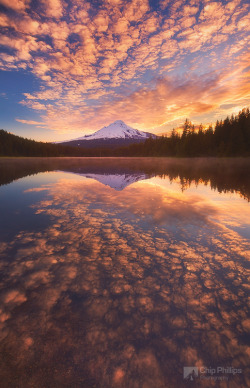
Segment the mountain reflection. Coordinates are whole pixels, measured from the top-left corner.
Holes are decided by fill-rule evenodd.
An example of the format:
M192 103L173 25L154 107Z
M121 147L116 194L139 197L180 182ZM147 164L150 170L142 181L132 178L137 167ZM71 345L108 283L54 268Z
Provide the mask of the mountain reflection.
M120 191L132 184L141 180L149 179L150 175L136 173L124 174L81 174L77 173L91 179L94 179L105 185L115 189L115 190Z
M171 180L178 179L183 191L192 184L198 185L203 183L220 192L236 192L249 201L250 199L250 158L189 158L185 159L169 158L0 158L0 185L6 184L23 177L41 172L60 170L94 178L106 184L113 175L113 179L110 186L120 191L131 183L143 179L147 179L154 176L167 177Z
M34 387L139 388L184 387L189 386L183 379L183 366L230 366L243 369L243 374L230 376L230 380L215 383L208 381L191 382L190 386L248 387L249 349L247 333L250 327L248 297L247 269L249 265L249 242L221 222L221 210L207 197L198 193L187 194L145 181L138 182L119 192L90 179L82 181L72 175L69 179L60 178L55 182L29 188L22 194L26 197L41 190L42 198L30 205L38 218L42 215L48 216L47 226L31 230L20 230L9 244L2 240L0 247L1 278L0 333L1 361L0 376L3 387ZM247 202L243 212L249 212ZM233 214L233 208L227 212Z

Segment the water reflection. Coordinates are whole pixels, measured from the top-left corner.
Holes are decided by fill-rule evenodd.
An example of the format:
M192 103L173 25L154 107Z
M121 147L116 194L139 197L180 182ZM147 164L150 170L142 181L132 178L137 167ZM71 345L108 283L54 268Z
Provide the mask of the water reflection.
M37 228L21 228L15 235L11 243L1 240L0 259L1 282L0 307L1 387L99 387L103 388L122 387L126 388L177 387L189 386L183 379L183 366L230 366L243 369L243 373L230 377L229 381L213 382L209 380L191 382L190 386L248 387L250 347L248 333L250 326L248 296L249 241L222 222L226 218L238 219L234 212L234 201L227 209L227 213L205 192L181 192L164 180L161 185L153 179L137 182L119 192L92 179L59 173L54 173L40 183L25 187L22 195L26 198L38 195L28 205L37 218ZM238 200L246 219L250 213L247 201ZM40 217L47 217L46 227L39 225Z
M181 189L185 190L193 183L197 185L202 184L208 185L213 189L223 192L236 192L249 201L250 197L250 158L182 158L178 159L172 158L0 158L0 185L6 184L23 177L41 172L58 170L65 171L87 176L91 176L99 181L108 176L113 175L113 179L124 176L124 182L128 178L133 182L143 179L149 178L153 176L168 177L170 181L178 179ZM124 189L129 183L117 189Z

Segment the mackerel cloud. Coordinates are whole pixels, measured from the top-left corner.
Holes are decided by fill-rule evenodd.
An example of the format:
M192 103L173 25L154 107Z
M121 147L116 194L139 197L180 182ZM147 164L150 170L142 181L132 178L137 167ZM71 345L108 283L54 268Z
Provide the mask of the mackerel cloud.
M45 127L62 132L82 130L90 131L117 119L124 119L128 124L136 126L141 129L163 127L185 117L201 117L214 119L227 112L227 108L240 108L249 104L249 89L246 82L248 74L247 39L250 27L247 2L238 0L228 1L183 1L161 0L154 8L148 0L133 0L124 2L119 0L91 1L73 0L69 1L53 0L42 0L35 5L29 0L1 0L0 25L3 33L0 38L0 43L4 49L0 55L0 70L27 70L40 80L40 88L32 93L24 93L23 99L20 103L37 112L41 118L41 122L26 119L17 119L23 123Z

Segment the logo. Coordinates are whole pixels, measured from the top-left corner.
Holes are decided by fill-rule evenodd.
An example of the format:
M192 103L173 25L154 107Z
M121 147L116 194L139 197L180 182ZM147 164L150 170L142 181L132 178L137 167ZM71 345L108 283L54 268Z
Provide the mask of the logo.
M243 373L243 370L240 368L235 368L231 366L227 366L225 367L221 366L213 367L209 366L211 367L202 366L200 367L192 366L184 367L183 368L183 376L184 380L189 381L193 381L197 379L203 380L220 381L228 381L230 378L235 376L235 375Z
M184 367L183 372L183 378L186 380L190 381L194 381L198 376L198 367L193 366L191 367Z

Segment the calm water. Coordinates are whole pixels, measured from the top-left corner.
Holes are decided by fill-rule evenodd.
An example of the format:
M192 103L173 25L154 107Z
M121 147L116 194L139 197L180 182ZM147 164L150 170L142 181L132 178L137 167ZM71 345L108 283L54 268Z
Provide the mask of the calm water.
M250 191L250 160L196 159L191 160L157 159L4 159L0 160L0 288L0 387L27 387L120 388L245 387L250 386L249 373L250 347L249 335L250 321L249 317ZM183 373L187 376L195 381L184 380Z

